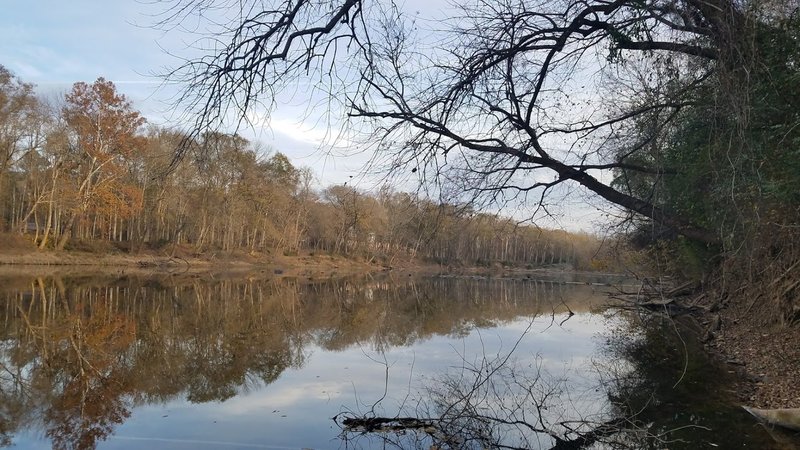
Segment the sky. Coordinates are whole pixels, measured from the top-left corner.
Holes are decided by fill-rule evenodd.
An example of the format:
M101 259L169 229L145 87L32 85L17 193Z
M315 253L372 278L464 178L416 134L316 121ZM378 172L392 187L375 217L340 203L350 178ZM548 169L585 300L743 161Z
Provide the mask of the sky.
M158 75L181 62L175 55L192 56L191 41L193 36L187 33L167 32L151 27L165 7L156 0L73 0L68 2L49 0L0 0L3 10L0 20L0 63L24 81L35 84L40 95L57 97L69 90L72 84L79 81L92 82L101 76L115 83L119 92L125 94L152 124L171 124L176 115L171 100L181 86L164 85ZM345 157L336 151L332 152L322 144L329 130L311 120L304 123L302 118L307 115L308 105L300 98L282 102L273 112L268 121L256 120L256 126L240 129L239 133L267 149L285 153L296 166L311 167L321 187L346 181L366 190L374 189L383 181L381 176L365 175L364 168L370 156L362 153ZM599 230L603 214L576 190L577 194L559 200L561 207L554 218L538 225L573 230ZM425 16L441 15L447 0L407 0L405 8L416 15L423 10ZM500 211L505 214L525 219L525 211Z
M164 86L159 75L179 63L179 59L169 53L182 56L190 54L188 44L193 36L164 32L151 27L164 5L142 0L75 0L68 2L48 0L0 0L4 11L0 18L0 63L24 81L35 84L39 93L45 97L58 96L69 90L73 83L80 81L91 83L101 76L114 82L118 90L132 100L136 108L153 124L168 124L175 115L171 100L179 87ZM366 158L334 158L319 149L326 131L300 122L304 107L296 103L281 105L268 123L260 122L258 128L241 129L240 134L274 151L284 152L296 165L312 167L322 185L345 182L358 175Z

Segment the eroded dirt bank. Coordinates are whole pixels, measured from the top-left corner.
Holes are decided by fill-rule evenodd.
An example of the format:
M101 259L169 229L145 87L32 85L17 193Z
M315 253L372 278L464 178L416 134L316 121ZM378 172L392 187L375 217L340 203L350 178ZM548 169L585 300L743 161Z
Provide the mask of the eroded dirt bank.
M710 334L706 344L710 351L720 354L730 371L738 373L739 379L737 395L742 404L762 408L800 408L800 329L797 325L777 324L767 319L769 316L765 310L766 306L745 298L734 298L717 311L705 315L705 321L709 327Z
M781 320L768 296L762 294L754 296L748 295L745 289L722 291L717 286L701 287L695 282L687 282L679 287L644 277L639 288L623 290L612 296L628 308L642 308L679 318L692 317L694 323L700 325L696 330L707 351L724 365L727 371L734 376L735 384L733 394L740 405L765 409L800 408L800 325L795 321Z

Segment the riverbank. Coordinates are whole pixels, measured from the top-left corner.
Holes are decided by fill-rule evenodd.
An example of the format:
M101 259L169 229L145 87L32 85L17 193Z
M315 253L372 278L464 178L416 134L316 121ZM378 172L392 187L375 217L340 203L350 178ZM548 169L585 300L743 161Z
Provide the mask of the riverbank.
M596 272L581 272L566 264L537 267L506 266L496 262L484 266L441 265L405 255L381 259L371 259L307 252L295 255L276 253L237 251L229 252L198 252L189 246L173 246L161 251L152 250L130 253L106 247L86 251L70 250L39 250L28 240L16 235L0 233L0 274L43 274L71 272L87 272L113 274L138 272L144 274L156 272L172 273L231 272L242 274L250 273L282 277L333 277L389 271L432 275L473 276L527 278L557 274L583 274L601 277L619 275Z
M742 297L731 299L718 310L704 315L704 320L709 328L706 345L709 351L718 354L728 367L730 372L735 372L738 376L737 396L743 405L760 408L800 408L800 327L771 323L767 318L771 316L764 310L768 306Z
M252 272L274 276L303 276L326 277L379 271L386 269L376 263L337 256L308 254L302 255L288 255L253 252L210 252L198 253L187 247L175 246L166 251L144 251L136 253L129 253L118 251L70 251L39 250L28 241L5 233L0 238L0 273L9 275L34 273L41 274L71 272L87 272L113 274L147 273Z
M734 378L734 388L731 393L740 405L765 409L800 408L800 392L797 388L800 384L800 327L795 323L776 323L773 306L766 302L760 297L750 297L740 292L733 295L722 294L713 287L701 287L690 283L672 288L654 283L644 283L638 290L626 291L614 296L627 307L643 308L677 317L691 317L695 324L689 328L694 329L708 353L722 365Z
M128 254L99 254L69 251L61 252L46 251L40 252L0 252L0 273L12 274L17 273L65 271L83 271L112 273L155 272L177 273L188 272L255 272L275 276L318 277L342 276L386 270L381 265L337 256L323 255L276 256L259 254L209 255L192 256L186 255Z

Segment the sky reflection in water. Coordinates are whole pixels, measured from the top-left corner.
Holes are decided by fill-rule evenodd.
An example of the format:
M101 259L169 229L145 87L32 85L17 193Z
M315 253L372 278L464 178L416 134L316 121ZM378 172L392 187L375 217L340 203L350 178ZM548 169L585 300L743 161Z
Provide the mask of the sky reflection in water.
M342 411L369 412L375 402L383 397L384 387L388 386L388 396L376 408L377 415L393 417L404 400L411 403L425 379L449 371L458 371L464 362L483 357L482 348L491 356L508 352L527 327L529 320L521 319L495 327L472 329L467 336L436 336L417 342L411 347L391 347L380 353L370 345L357 344L342 351L327 351L317 346L307 348L308 359L302 368L286 370L273 384L256 386L224 402L193 404L178 400L162 405L150 405L135 409L131 417L102 448L126 448L141 445L143 439L151 439L161 448L193 448L204 444L214 448L335 448L340 446L338 435L341 431L330 418ZM598 316L583 313L572 318L562 326L550 326L551 317L539 317L516 351L517 360L523 363L540 355L546 368L557 375L568 369L573 377L579 375L597 343L592 337L604 328L604 320ZM567 315L559 315L554 318L561 322Z

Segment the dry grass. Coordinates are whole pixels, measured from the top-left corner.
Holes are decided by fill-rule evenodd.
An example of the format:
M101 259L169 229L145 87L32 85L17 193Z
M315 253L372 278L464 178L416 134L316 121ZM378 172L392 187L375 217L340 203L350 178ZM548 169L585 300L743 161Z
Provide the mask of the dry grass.
M0 252L5 253L12 253L19 254L38 250L32 241L25 236L19 234L0 232Z

